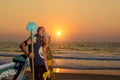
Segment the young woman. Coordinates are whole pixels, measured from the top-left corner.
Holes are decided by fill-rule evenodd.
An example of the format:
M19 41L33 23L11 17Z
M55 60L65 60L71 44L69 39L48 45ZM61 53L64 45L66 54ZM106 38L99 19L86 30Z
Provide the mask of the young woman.
M49 44L50 42L50 37L47 32L46 34L45 32L43 39L43 52L44 62L47 72L46 71L43 75L43 77L48 77L48 79L46 80L56 80L55 76L52 71L53 71L52 64L52 55ZM48 73L48 74L47 75L47 73Z

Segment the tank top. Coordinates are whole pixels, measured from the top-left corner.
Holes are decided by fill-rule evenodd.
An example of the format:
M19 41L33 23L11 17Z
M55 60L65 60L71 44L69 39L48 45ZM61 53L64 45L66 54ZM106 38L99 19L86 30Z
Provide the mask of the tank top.
M34 52L34 65L36 66L40 65L44 65L43 57L42 50L42 37L37 34L35 35L36 39L36 44L35 42L33 46ZM28 46L29 52L31 52L31 45ZM30 57L30 63L32 63L32 59Z

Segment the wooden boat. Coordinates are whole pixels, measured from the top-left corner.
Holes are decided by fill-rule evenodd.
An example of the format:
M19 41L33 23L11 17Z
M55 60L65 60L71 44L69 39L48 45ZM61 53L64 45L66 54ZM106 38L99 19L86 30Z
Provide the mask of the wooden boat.
M25 70L26 67L28 62L27 59L26 55L19 55L21 56L14 57L12 61L12 62L5 64L0 65L0 80L24 80L24 76Z

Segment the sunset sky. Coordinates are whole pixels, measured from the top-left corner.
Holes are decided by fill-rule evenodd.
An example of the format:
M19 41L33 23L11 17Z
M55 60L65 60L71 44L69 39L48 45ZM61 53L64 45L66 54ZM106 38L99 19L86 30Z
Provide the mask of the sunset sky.
M39 26L43 26L45 27L47 32L51 35L53 41L120 41L120 0L0 0L0 41L21 41L25 40L29 36L29 32L26 31L26 27L27 23L33 21ZM61 34L60 36L56 35L59 31Z

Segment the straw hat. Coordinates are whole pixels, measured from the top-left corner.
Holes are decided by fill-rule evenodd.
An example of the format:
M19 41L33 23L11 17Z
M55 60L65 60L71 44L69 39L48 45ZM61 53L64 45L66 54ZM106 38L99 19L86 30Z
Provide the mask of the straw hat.
M50 37L50 35L49 34L45 32L44 35L44 37Z

